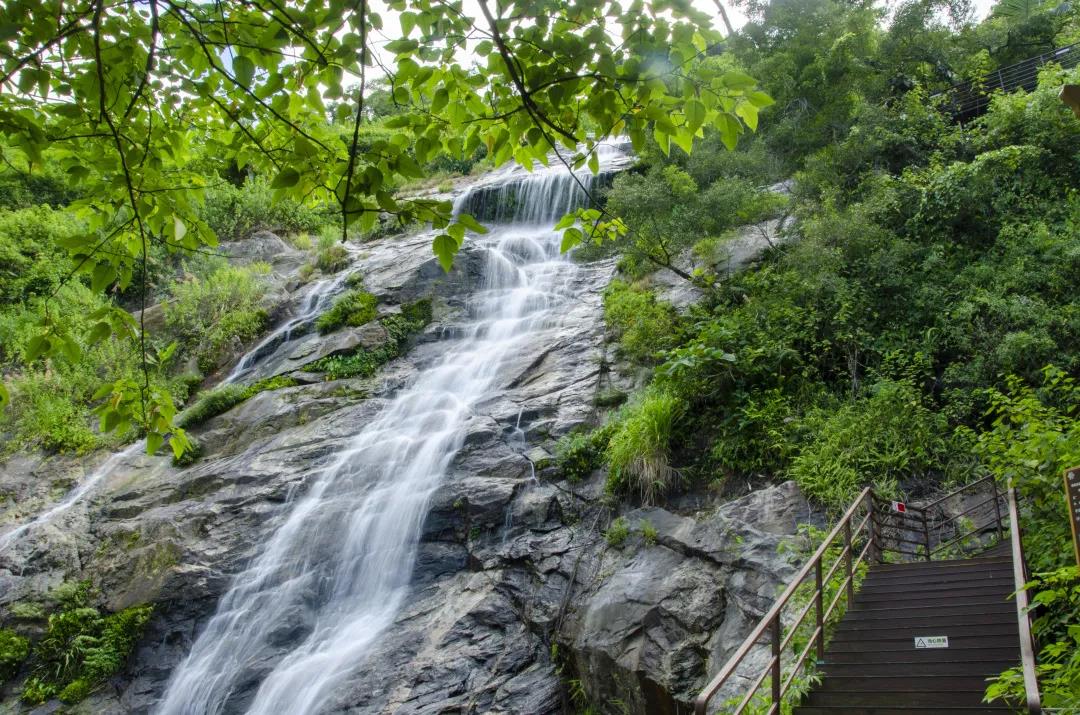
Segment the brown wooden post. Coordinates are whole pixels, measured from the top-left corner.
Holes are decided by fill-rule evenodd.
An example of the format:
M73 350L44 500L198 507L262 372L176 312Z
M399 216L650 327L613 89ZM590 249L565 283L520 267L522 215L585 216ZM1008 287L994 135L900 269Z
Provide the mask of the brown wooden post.
M782 630L780 616L778 611L773 620L771 629L772 633L772 647L773 659L771 677L772 700L778 715L781 711L781 703L782 695L781 691L782 683L782 672L780 660L782 637Z
M824 604L823 581L823 568L822 561L818 559L815 566L815 571L816 593L815 599L816 615L816 627L818 631L816 638L816 648L817 658L819 662L823 661L825 656L824 641Z

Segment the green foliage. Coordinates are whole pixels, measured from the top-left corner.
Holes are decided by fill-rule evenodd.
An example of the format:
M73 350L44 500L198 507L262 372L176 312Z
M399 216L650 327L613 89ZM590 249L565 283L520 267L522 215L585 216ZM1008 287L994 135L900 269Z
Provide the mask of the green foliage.
M194 356L201 371L210 372L219 368L230 355L237 341L243 343L256 337L265 329L268 317L260 302L266 289L261 278L269 272L269 266L261 263L248 266L221 265L204 277L190 275L173 283L170 288L172 299L164 304L165 325L171 336L179 342L183 351Z
M611 493L626 492L638 495L645 504L654 503L656 499L674 485L679 475L671 465L670 445L678 421L685 409L683 402L673 394L654 389L648 391L622 409L615 418L611 436L606 451L606 455L610 470L607 487Z
M320 333L329 333L346 326L358 326L363 325L375 319L377 300L375 296L358 288L354 288L338 297L330 309L317 318L316 327Z
M82 228L71 212L42 206L13 211L0 211L0 304L24 301L52 294L69 270L67 257L61 246L76 236Z
M647 545L651 546L657 544L658 533L654 525L650 521L642 519L639 524L639 528L642 536L643 542Z
M313 207L289 197L277 196L265 177L249 177L240 187L221 180L206 190L204 202L199 212L200 216L214 232L219 239L233 241L247 238L256 231L263 230L286 234L304 231L317 232L325 225L340 220L340 215L335 216L332 211L324 207Z
M367 236L385 214L404 225L432 224L434 252L447 270L468 231L484 230L444 200L395 196L396 187L424 175L424 168L465 170L481 155L494 167L513 161L530 168L560 148L569 162L597 171L596 143L610 135L627 135L639 151L651 140L667 155L672 144L689 153L699 134L713 130L729 148L757 124L759 110L771 103L752 78L728 65L698 60L721 39L707 16L686 5L650 0L631 7L605 0L583 9L552 0L532 4L526 14L481 5L480 14L422 0L395 0L387 8L390 24L369 6L352 7L334 0L261 7L242 0L173 6L160 17L132 4L72 6L52 0L2 0L0 15L20 20L4 27L11 50L0 62L0 138L5 166L19 174L61 176L84 197L75 207L84 228L62 246L97 293L114 287L124 294L148 277L151 252L188 253L217 245L218 235L239 238L261 225L288 230L312 230L328 222L327 210L342 230ZM150 448L184 435L170 430L176 407L169 391L149 386L122 376L108 388L107 428L136 423L151 435ZM394 81L378 86L380 100L366 107L362 65L377 37ZM128 321L99 321L89 329L134 342L144 365L156 341ZM39 353L50 359L72 346L49 313L37 330ZM255 324L243 319L225 332L244 333ZM559 78L545 85L536 78Z
M367 377L373 375L379 367L402 354L410 338L425 327L432 320L432 305L430 299L423 299L412 303L402 305L400 312L381 319L381 323L389 335L390 341L378 347L369 349L360 348L350 354L324 357L308 366L309 370L326 373L327 379L332 380L354 377Z
M341 241L341 234L331 229L324 229L319 235L315 249L315 254L311 265L325 274L337 273L348 265L348 253Z
M29 639L19 635L13 631L5 629L0 629L0 686L14 676L30 653Z
M26 704L36 705L55 697L69 704L79 702L108 678L119 672L138 642L154 608L149 605L133 606L117 613L103 615L97 609L83 605L67 607L50 615L46 632L34 645L31 664L33 674L24 685L21 697Z
M620 548L627 540L630 534L630 528L628 520L624 517L619 517L611 522L604 534L606 540L608 545L613 548Z
M925 481L932 470L941 468L948 460L949 442L943 437L949 431L946 417L923 406L921 396L912 385L904 382L882 381L871 387L864 398L838 406L818 407L803 419L802 429L806 431L805 445L793 459L787 474L796 481L805 493L841 511L864 486L872 485L883 495L898 495L900 484Z
M628 359L641 364L655 363L659 353L672 343L677 322L674 310L670 305L657 300L653 293L616 279L604 291L603 301L605 322L619 341L620 352Z
M224 413L241 403L261 392L275 390L294 386L299 383L287 376L277 376L263 379L249 385L230 384L221 386L199 396L198 400L181 414L176 423L184 429L199 425L214 417ZM197 458L197 446L188 459L178 460L178 466L185 466L187 460Z
M604 464L605 453L614 427L612 422L604 426L588 432L573 432L560 439L555 448L555 466L560 476L573 483L579 482L585 479Z

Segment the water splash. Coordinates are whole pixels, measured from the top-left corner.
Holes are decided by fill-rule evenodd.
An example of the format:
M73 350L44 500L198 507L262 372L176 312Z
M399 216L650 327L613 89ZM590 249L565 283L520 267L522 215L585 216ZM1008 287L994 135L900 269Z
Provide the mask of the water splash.
M571 287L578 268L559 254L560 237L549 229L558 216L584 202L578 183L563 171L549 170L516 181L515 196L524 198L513 214L512 222L471 243L484 253L483 288L468 301L469 322L445 342L442 360L422 371L360 431L321 474L311 475L311 489L293 503L283 522L247 568L238 574L186 659L174 672L157 712L166 715L201 715L242 712L264 715L318 713L392 623L408 593L422 525L431 498L461 446L474 408L500 385L501 369L512 359L535 349L536 335L559 323L566 306L575 299ZM473 200L468 194L457 202L459 211ZM503 180L517 177L506 171Z

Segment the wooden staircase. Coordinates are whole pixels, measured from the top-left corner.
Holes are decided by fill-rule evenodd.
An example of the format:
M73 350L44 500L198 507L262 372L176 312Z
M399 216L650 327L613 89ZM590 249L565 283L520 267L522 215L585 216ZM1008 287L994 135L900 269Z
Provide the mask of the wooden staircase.
M918 713L1008 713L1014 710L1003 706L990 706L981 702L987 679L1020 662L1019 635L1015 603L1009 598L1014 589L1012 557L1006 542L976 558L872 566L846 615L837 626L819 670L824 679L794 711L795 715L894 715ZM948 648L919 649L914 645L917 636L948 636Z
M866 488L856 499L752 631L695 699L695 715L758 713L804 715L907 715L1009 713L1022 709L1030 715L1041 715L1030 619L1018 501L1015 488L1003 492L987 477L921 506L890 502ZM1022 667L1026 703L983 704L987 679L1018 665ZM927 639L937 640L937 647L921 647Z

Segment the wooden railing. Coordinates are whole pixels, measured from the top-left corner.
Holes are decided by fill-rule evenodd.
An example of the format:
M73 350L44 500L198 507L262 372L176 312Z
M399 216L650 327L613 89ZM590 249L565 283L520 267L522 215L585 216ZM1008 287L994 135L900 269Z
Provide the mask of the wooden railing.
M870 488L863 490L753 630L694 701L695 714L706 715L710 702L729 684L727 696L735 695L733 677L738 675L750 681L737 705L726 707L724 715L741 715L754 700L764 695L769 704L768 715L780 715L781 706L797 677L824 657L828 626L842 617L838 604L854 605L857 572L862 565L887 561L928 560L954 555L950 547L963 551L966 539L975 539L980 550L990 545L985 538L1004 539L1006 509L1010 526L1019 524L1014 495L1001 492L993 478L987 477L959 488L925 505L916 507L883 499ZM1022 588L1026 575L1018 528L1010 528L1014 562L1016 566L1017 602L1030 714L1040 714L1026 593ZM741 673L755 647L767 639L771 653L764 666L751 673ZM804 648L787 654L812 611L814 621ZM946 504L974 492L977 501L946 512ZM813 589L800 611L796 596L806 584L813 573ZM826 608L829 589L840 567L844 574ZM826 568L827 555L840 548L831 567ZM817 657L814 664L807 659L812 652ZM761 691L767 682L769 687L767 696ZM1031 709L1034 692L1035 709Z

